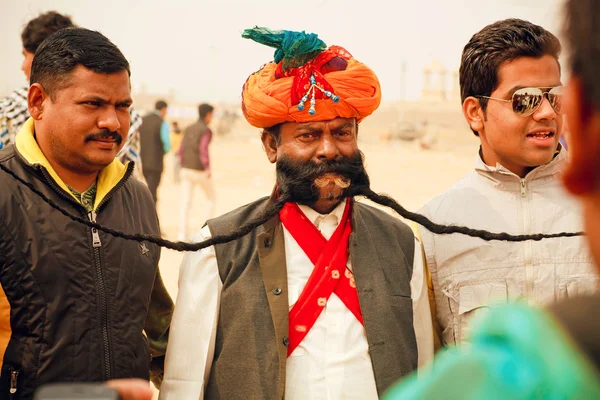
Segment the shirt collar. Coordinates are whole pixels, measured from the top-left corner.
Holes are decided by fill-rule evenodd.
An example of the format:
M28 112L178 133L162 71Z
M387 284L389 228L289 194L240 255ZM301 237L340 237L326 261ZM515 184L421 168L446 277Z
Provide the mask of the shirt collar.
M328 217L333 218L333 223L337 226L342 219L345 207L346 201L345 199L339 204L328 214L321 214L316 211L308 206L298 204L299 208L314 225L318 228L322 220Z
M567 161L568 156L567 152L560 143L551 161L546 164L538 166L528 173L524 180L526 180L537 179L547 176L554 175L560 172L564 166L563 164ZM499 180L503 177L519 177L499 163L494 166L490 166L484 163L480 147L475 160L475 169L478 173L494 180Z

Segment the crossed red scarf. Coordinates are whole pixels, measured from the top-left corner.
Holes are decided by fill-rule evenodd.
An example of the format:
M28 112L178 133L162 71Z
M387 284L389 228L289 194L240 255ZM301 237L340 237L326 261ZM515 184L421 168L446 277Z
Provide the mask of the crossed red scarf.
M330 239L326 240L321 233L305 215L295 203L286 203L279 214L282 223L315 266L301 294L289 314L289 333L288 356L292 353L305 337L313 326L326 304L331 294L335 293L360 322L364 325L361 312L354 278L352 273L346 266L348 258L348 241L352 230L351 223L351 199L347 199L342 219Z

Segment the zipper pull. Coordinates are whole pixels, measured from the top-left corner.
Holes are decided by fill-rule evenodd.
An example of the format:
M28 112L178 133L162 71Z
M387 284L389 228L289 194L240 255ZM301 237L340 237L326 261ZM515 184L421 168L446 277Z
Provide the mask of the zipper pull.
M93 243L92 243L94 248L101 247L101 243L98 231L96 228L91 228L92 233ZM93 211L88 214L88 216L91 222L96 223L96 216L97 216L96 212Z
M526 197L527 195L527 191L526 186L525 179L521 179L521 197Z
M15 394L17 391L17 380L19 373L18 371L11 370L10 385L10 394Z

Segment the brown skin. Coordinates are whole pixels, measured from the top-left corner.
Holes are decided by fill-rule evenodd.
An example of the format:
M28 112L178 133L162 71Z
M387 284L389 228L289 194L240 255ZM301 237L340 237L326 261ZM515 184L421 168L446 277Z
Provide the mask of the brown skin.
M82 192L89 188L96 179L100 171L112 162L126 141L130 124L129 108L132 102L129 78L127 71L110 74L97 73L78 65L70 74L67 85L59 88L50 96L38 82L29 88L28 99L29 111L34 120L36 139L40 148L55 171L66 184L78 191ZM114 141L85 140L87 136L99 133L105 130L120 133L122 141L119 145Z
M311 161L317 164L327 160L333 160L351 156L358 151L357 134L357 124L355 118L337 118L327 121L300 123L287 122L282 125L280 131L279 144L269 133L263 133L262 140L268 158L271 163L276 163L279 156L285 156L292 159L304 162ZM311 207L316 211L322 214L326 214L332 211L342 200L342 189L331 182L321 189L320 199Z
M168 107L163 107L162 109L158 110L160 115L163 119L166 118L167 114L167 111Z
M31 70L31 66L33 59L34 55L35 54L30 52L25 49L22 49L22 54L24 58L22 64L21 69L24 73L28 82L30 79Z
M569 83L567 90L567 100L565 104L570 131L570 143L569 151L572 160L563 175L563 182L566 188L582 202L584 209L584 217L585 229L592 253L598 266L600 266L600 222L600 112L587 102L584 96L585 89L578 78L574 76Z
M535 113L526 117L519 117L513 112L511 103L488 99L486 111L482 111L478 98L468 96L463 103L463 113L471 128L479 133L484 162L491 167L498 163L522 178L535 167L545 164L551 161L558 145L559 137L562 127L562 116L555 112L546 98ZM561 85L558 63L552 56L548 55L539 58L521 57L502 64L498 70L498 87L491 93L490 97L510 100L515 90L524 87L553 87ZM536 131L551 131L555 136L543 144L526 135Z
M213 118L213 112L208 112L210 113L207 113L204 119L204 123L207 125L209 125L211 122Z

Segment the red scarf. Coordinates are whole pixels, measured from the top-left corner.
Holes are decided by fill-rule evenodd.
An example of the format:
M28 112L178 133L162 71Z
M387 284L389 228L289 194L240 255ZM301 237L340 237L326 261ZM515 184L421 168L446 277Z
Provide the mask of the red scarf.
M285 227L315 266L301 294L289 314L289 333L288 356L294 351L311 329L325 306L330 295L334 292L364 326L354 278L352 273L346 266L348 258L348 241L352 230L351 223L351 199L347 199L342 219L329 241L325 239L321 233L305 215L295 203L287 202L279 213L280 219Z

